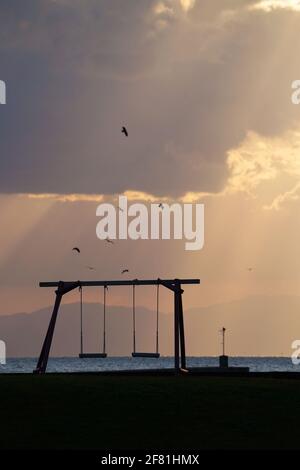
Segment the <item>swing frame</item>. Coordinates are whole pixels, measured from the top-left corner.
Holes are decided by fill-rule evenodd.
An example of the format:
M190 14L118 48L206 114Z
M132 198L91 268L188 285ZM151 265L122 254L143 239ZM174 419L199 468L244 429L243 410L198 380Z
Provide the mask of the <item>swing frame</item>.
M83 287L112 286L152 285L160 285L170 290L174 293L174 368L177 373L186 369L186 361L183 312L182 295L184 291L181 286L192 284L200 284L200 279L158 279L151 280L124 280L102 281L62 281L40 282L39 286L43 288L55 287L57 288L55 292L56 296L53 310L36 368L32 373L39 374L44 374L46 370L57 318L60 306L63 296L77 288Z

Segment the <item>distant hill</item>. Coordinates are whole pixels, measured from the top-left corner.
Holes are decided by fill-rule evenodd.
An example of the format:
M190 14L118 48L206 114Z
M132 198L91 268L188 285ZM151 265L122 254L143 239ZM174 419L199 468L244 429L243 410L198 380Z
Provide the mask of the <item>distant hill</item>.
M291 355L291 341L300 338L300 296L278 296L274 297L256 296L236 301L185 311L187 350L188 355L218 355L220 351L220 336L218 332L223 325L227 328L227 353L233 355ZM39 354L51 313L51 307L27 314L0 315L0 338L7 343L7 357L18 357L35 356ZM76 356L79 351L79 304L66 304L61 307L55 333L51 355L56 356ZM132 350L132 316L130 308L113 306L107 308L107 350L110 355L130 355ZM85 348L87 352L99 351L102 347L102 306L98 304L85 304L84 317ZM155 350L155 313L143 307L137 309L137 349L148 351ZM170 355L173 351L173 314L160 314L160 334L161 354Z

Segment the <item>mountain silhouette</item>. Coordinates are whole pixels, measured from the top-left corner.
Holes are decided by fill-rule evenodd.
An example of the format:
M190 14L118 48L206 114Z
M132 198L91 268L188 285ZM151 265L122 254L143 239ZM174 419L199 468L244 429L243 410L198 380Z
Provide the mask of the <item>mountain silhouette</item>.
M184 311L187 355L220 355L221 341L219 331L222 326L226 327L226 352L231 355L284 355L288 356L292 353L291 346L292 341L300 338L300 296L278 296L274 297L257 296L235 301ZM0 339L6 342L8 357L35 357L39 354L49 321L52 307L30 313L0 315ZM77 356L79 352L80 321L79 314L79 304L66 304L61 307L58 318L51 352L51 356ZM131 309L127 307L112 306L107 308L107 351L109 355L130 355L132 351L132 316ZM102 304L86 303L84 310L84 352L99 352L102 348ZM137 328L137 351L155 351L156 312L137 306L136 324ZM160 313L160 351L162 355L173 355L173 315L168 313Z

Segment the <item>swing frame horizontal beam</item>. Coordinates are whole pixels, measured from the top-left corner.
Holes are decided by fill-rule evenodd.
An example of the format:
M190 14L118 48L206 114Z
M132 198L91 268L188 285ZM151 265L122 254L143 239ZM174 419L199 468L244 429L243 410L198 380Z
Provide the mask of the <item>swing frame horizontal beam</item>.
M166 287L173 287L176 281L183 285L194 284L200 284L200 279L159 279L145 280L136 279L130 280L120 280L98 281L60 281L40 282L39 286L43 288L57 287L64 286L65 290L71 287L71 289L78 287L99 287L117 286L148 285L162 285Z

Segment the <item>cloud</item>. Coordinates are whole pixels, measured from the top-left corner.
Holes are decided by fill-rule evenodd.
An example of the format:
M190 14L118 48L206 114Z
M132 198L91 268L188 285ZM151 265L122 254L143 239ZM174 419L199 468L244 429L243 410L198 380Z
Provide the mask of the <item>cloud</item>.
M174 14L174 10L171 4L163 3L165 2L159 1L154 7L154 13L158 16L165 16L163 15L169 16L173 16Z
M224 0L220 9L220 1L206 0L196 2L132 0L125 9L122 0L85 2L81 0L48 2L29 1L26 5L16 0L3 5L0 21L2 39L0 47L1 79L6 80L9 97L8 104L0 109L0 129L5 138L0 141L1 166L0 189L2 193L50 194L101 195L122 194L130 189L156 197L184 198L186 194L216 194L223 191L231 174L227 161L227 152L240 146L250 130L261 136L270 137L282 134L293 126L300 113L290 102L290 82L298 77L300 59L294 52L300 20L292 11L278 11L270 23L268 16L247 9L251 1ZM130 137L125 140L119 129L126 123ZM153 31L157 20L165 21L168 27Z
M146 203L165 202L172 201L172 198L167 196L158 197L152 194L133 190L128 190L119 195L113 194L65 194L44 193L38 194L17 194L21 198L36 200L70 203L85 202L102 202L106 201L117 202L119 196L125 196L130 201L140 201ZM181 198L182 202L191 202L199 199L205 195L209 195L209 193L188 193Z
M243 192L253 197L258 197L263 204L263 209L279 209L288 202L298 200L300 191L300 128L285 132L282 136L270 137L266 137L253 132L249 132L244 141L236 148L229 151L227 161L230 174L223 194Z
M290 202L297 201L299 200L300 194L300 182L296 184L295 185L295 186L285 192L280 194L269 204L264 205L263 208L266 210L280 210L286 204Z
M111 194L112 195L96 194L64 194L42 193L40 194L19 194L20 197L24 197L29 199L38 200L49 200L55 202L66 202L70 203L83 202L95 202L112 201L116 201L119 195ZM138 191L128 190L121 194L125 196L130 201L156 202L169 199L167 197L159 198L151 194L146 193Z
M184 11L188 11L194 7L195 3L196 0L180 0L180 3Z
M299 0L262 0L250 6L250 10L262 10L268 12L270 12L277 9L285 9L295 11L300 11L300 4Z
M227 187L227 191L242 191L250 193L259 185L266 180L275 179L280 169L280 165L279 158L275 159L273 152L275 148L271 142L255 133L249 132L246 138L238 148L229 151L227 162L230 174L228 180Z
M177 201L183 203L192 203L205 199L219 197L225 198L233 194L244 193L247 197L258 198L261 202L261 207L269 210L273 209L278 210L291 201L299 200L300 190L300 128L288 131L279 136L273 137L267 137L252 131L248 132L244 140L236 147L228 150L226 163L228 171L228 177L224 188L216 192L205 192L189 191L177 198L166 193L160 196L137 190L127 190L120 194L127 197L129 201L138 201L146 203L167 202ZM115 194L42 194L35 194L19 195L31 199L73 203L80 202L100 202L107 201L116 202L119 195Z
M56 202L72 202L70 203L77 202L101 202L105 199L103 195L86 194L49 194L45 193L39 194L32 194L21 194L20 197L27 197L28 199L39 200L50 200Z

